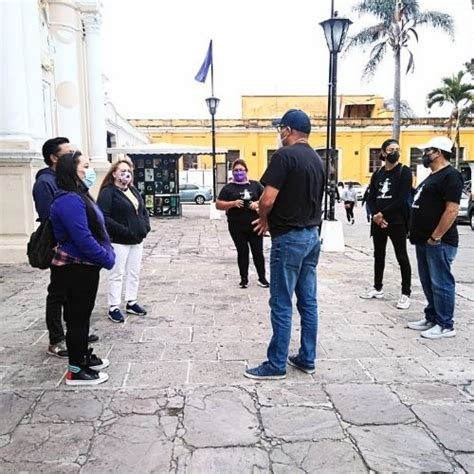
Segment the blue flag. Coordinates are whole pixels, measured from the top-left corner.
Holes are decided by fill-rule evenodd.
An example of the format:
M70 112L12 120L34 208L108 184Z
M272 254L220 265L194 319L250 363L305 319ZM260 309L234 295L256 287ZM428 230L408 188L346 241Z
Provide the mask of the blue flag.
M213 60L212 53L212 40L210 40L209 46L204 60L198 72L195 77L195 80L199 82L204 83L206 80L209 69L212 65Z

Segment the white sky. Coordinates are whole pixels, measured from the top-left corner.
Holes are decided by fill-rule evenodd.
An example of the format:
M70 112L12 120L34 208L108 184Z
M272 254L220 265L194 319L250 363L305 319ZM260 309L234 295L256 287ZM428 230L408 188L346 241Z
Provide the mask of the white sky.
M219 0L103 0L103 47L104 73L109 78L108 92L121 114L128 118L208 118L205 100L210 94L210 73L205 84L193 80L204 58L210 38L214 43L214 72L215 94L221 101L216 118L241 118L241 95L323 95L327 94L328 52L320 22L330 17L330 0L240 0L236 2ZM418 116L428 116L425 102L427 93L440 85L440 79L458 71L473 55L473 28L471 0L420 0L421 8L442 11L453 15L456 30L454 43L445 34L433 29L419 29L420 42L412 48L415 55L415 73L402 77L402 99L407 100ZM393 83L393 69L390 51L370 83L362 82L360 76L369 54L355 51L339 57L338 94L379 94L389 99L392 95ZM362 21L351 9L355 0L335 0L335 9L353 21L349 34L359 31L362 25L374 24L372 17ZM441 115L443 111L434 107L432 115Z

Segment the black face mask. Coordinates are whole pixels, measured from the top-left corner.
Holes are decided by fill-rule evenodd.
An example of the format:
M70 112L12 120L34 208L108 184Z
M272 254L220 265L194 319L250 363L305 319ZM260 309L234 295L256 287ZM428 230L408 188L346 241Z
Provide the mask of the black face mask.
M385 157L386 161L387 161L392 164L396 163L399 159L400 155L398 151L394 151L390 153Z
M429 168L431 161L432 163L431 155L429 154L424 154L422 157L422 163L425 168Z

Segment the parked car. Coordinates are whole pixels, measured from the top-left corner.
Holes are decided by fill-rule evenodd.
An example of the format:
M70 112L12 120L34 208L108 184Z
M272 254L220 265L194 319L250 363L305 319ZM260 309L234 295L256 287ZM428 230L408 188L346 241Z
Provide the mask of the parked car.
M212 201L213 197L212 188L203 187L195 184L187 183L180 183L179 189L180 189L179 193L181 202L194 202L197 204L201 205L208 201Z
M474 201L471 193L469 196L468 211L469 222L470 224L471 230L473 230L474 232Z
M356 191L357 197L358 200L362 200L366 189L361 183L354 181L345 181L344 184L345 187L347 187L349 183L352 183L352 188Z
M472 196L470 199L470 194L463 190L462 192L457 219L458 222L471 222L471 218L468 211L469 205L472 200Z

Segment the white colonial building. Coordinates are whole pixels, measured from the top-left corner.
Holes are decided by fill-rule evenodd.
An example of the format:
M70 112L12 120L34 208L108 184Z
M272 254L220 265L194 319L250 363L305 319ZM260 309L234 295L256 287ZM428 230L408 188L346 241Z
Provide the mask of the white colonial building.
M108 167L107 146L122 146L148 143L148 139L121 117L104 93L101 51L101 0L0 0L0 125L0 263L26 262L26 242L35 225L35 212L31 192L36 172L45 165L41 154L42 143L49 137L64 136L90 157L100 177Z

